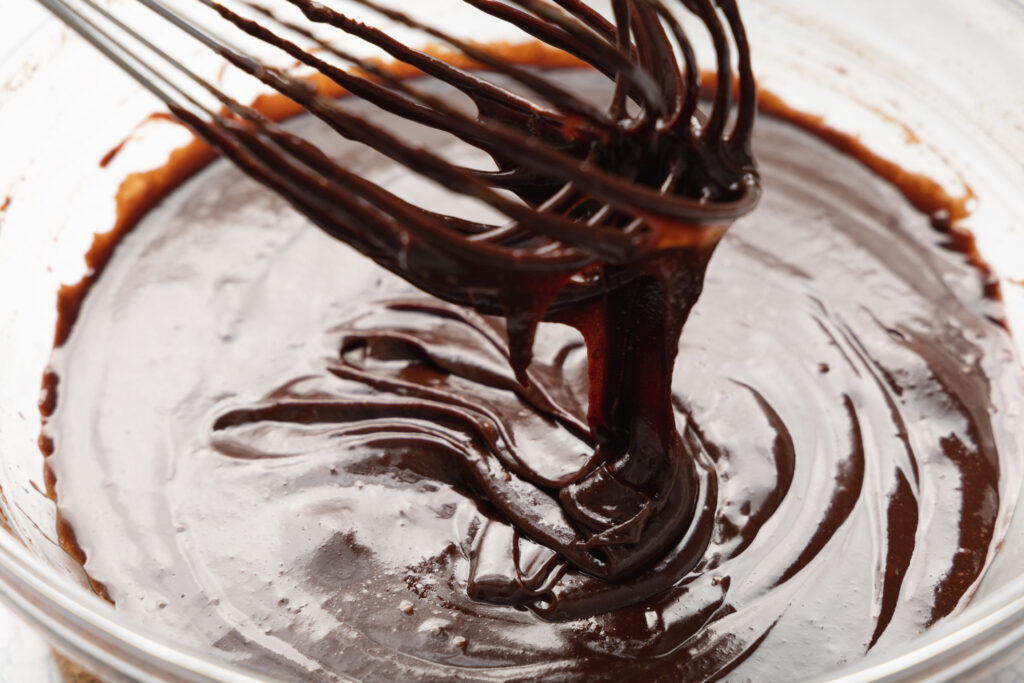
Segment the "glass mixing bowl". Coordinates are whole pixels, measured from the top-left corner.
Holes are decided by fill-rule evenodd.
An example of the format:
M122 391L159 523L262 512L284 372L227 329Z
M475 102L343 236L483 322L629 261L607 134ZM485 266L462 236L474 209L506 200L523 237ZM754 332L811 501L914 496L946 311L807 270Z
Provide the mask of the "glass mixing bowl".
M55 507L44 492L42 459L37 444L39 387L53 339L56 289L83 275L83 256L95 232L109 229L115 218L114 196L127 173L157 166L189 136L174 124L136 126L159 108L157 101L52 20L0 65L0 239L0 491L0 594L13 609L44 633L55 648L105 681L258 681L260 676L175 645L167 636L125 618L88 590L82 571L55 543ZM1019 344L1024 338L1024 135L1024 3L1015 0L741 0L762 88L841 130L856 134L877 154L942 181L955 195L969 185L977 199L967 226L975 233L979 250L999 275ZM1024 506L1020 506L1004 549L966 610L895 650L875 653L821 677L833 680L1014 680L1024 676ZM503 25L485 22L458 0L403 3L404 10L424 13L450 30L478 40L517 39ZM101 169L98 162L130 133L131 141L108 167Z

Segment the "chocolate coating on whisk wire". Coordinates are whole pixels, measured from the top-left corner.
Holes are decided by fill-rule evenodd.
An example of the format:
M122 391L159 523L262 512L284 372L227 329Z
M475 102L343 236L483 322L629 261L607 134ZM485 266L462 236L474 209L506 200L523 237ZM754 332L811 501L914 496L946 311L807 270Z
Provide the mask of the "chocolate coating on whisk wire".
M171 110L243 169L278 191L323 229L438 298L506 318L511 363L525 396L541 411L566 422L531 385L528 371L535 328L543 319L571 325L582 333L589 353L589 424L572 426L594 450L577 473L552 482L510 456L495 441L462 462L482 499L518 532L513 552L501 549L514 564L523 541L552 553L542 572L514 589L471 581L469 592L480 599L528 604L554 618L574 618L594 610L593 596L549 607L549 587L569 569L608 582L622 581L658 563L662 568L621 594L630 602L672 584L698 561L708 539L685 537L695 518L710 512L715 496L697 470L703 447L694 432L678 433L670 400L672 371L683 326L701 290L707 261L730 222L755 206L759 185L750 146L756 99L748 47L734 1L681 3L707 27L717 54L717 82L708 113L699 110L699 68L690 42L671 5L652 0L614 2L615 25L578 3L519 0L510 4L479 0L467 3L573 55L611 79L615 94L605 109L581 100L543 75L502 61L501 57L369 0L356 0L359 5L441 41L540 100L534 101L405 44L336 10L309 0L289 0L312 24L325 24L361 39L467 95L477 108L471 115L315 37L312 30L254 5L258 22L211 0L200 0L241 31L288 54L347 91L399 116L452 134L492 157L496 171L458 167L351 113L304 82L224 44L205 41L232 64L294 100L341 135L365 144L452 191L478 199L509 217L509 225L479 224L441 213L439 207L413 205L351 173L305 141L222 95L233 115L200 116L183 106ZM360 72L338 68L295 41L311 41ZM222 415L215 430L259 419L250 411ZM346 363L343 353L334 373L374 384ZM620 600L604 596L598 609L613 609ZM738 78L734 79L730 34L738 56ZM482 541L477 552L495 552Z

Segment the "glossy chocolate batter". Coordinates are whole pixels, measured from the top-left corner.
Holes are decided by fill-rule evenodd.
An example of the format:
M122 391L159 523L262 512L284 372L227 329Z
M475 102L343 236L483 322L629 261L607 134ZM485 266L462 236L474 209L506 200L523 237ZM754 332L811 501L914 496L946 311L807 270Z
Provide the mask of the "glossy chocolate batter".
M97 586L122 610L186 642L272 675L305 680L717 679L781 680L822 671L911 637L966 604L997 550L1019 494L1021 445L1010 417L1024 402L1022 374L987 275L951 234L912 206L928 202L869 170L858 160L785 119L762 117L754 142L765 186L759 211L734 225L719 247L682 339L671 385L676 428L694 455L697 499L693 521L656 564L615 581L589 576L520 534L478 491L462 462L498 451L555 481L579 469L594 449L587 431L587 360L580 334L550 322L539 329L526 393L512 370L504 322L430 297L315 228L278 198L221 161L184 185L123 238L55 353L44 404L47 448L66 538ZM351 169L417 203L436 196L436 188L300 119L294 130L326 146ZM592 73L572 71L558 78L579 93L604 87ZM929 194L934 209L956 214L955 204ZM417 129L438 150L453 142Z
M735 1L692 4L713 37L718 67L710 105L700 110L696 59L681 24L660 3L614 3L614 14L624 34L589 8L577 14L585 24L567 27L493 3L480 4L602 73L615 75L588 97L548 76L523 70L507 58L442 34L369 0L357 1L400 23L418 26L518 86L526 98L417 52L331 8L296 0L307 18L364 38L426 73L433 88L445 83L450 89L434 97L415 96L362 61L351 62L393 88L388 90L321 60L264 26L217 5L220 17L316 70L323 78L384 110L449 134L490 157L492 168L449 162L431 144L407 145L419 137L410 127L390 132L378 120L323 99L306 82L290 81L223 46L214 50L228 62L294 100L344 138L361 142L462 197L470 197L508 218L486 221L464 216L425 194L414 201L398 197L347 165L327 162L305 138L296 138L226 101L241 120L218 119L173 103L172 112L244 170L285 197L318 226L439 300L504 317L512 379L501 382L539 415L576 436L578 457L555 470L517 452L516 430L466 420L432 390L368 377L359 369L337 368L334 374L422 399L415 412L427 422L462 422L470 437L447 443L448 468L516 532L482 531L474 562L488 571L468 584L471 598L528 608L551 619L569 620L609 611L665 590L695 566L706 541L696 520L713 488L698 471L705 447L693 429L679 433L671 402L673 368L682 329L701 291L707 262L731 222L755 208L761 189L750 146L757 99L746 39ZM536 330L541 321L564 323L582 332L587 354L588 401L585 421L569 413L530 373ZM375 412L408 417L409 407L380 404ZM224 416L217 428L254 418L248 412ZM472 103L470 114L454 106L459 97ZM541 108L527 97L532 93L551 105ZM731 35L736 44L736 74L733 78Z

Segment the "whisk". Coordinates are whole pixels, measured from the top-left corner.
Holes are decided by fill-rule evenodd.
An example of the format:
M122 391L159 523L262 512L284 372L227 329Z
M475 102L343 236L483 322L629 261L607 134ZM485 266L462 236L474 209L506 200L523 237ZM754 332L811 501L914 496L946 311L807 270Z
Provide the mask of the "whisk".
M223 92L94 0L39 0L162 101L188 126L246 171L281 194L322 228L439 298L515 317L524 304L510 286L528 276L545 281L530 308L532 315L587 296L608 285L607 278L579 278L596 264L625 265L680 241L700 241L750 210L758 199L749 144L755 99L748 49L734 1L718 2L739 51L737 125L726 132L734 84L726 29L712 0L686 0L683 4L706 23L718 51L718 81L711 111L706 117L698 110L699 68L690 43L676 16L659 0L617 1L614 12L622 31L579 0L465 1L480 11L501 18L551 46L572 52L616 82L615 100L609 111L599 110L544 77L511 64L496 55L371 0L350 1L420 31L534 93L543 105L391 38L387 34L313 0L286 0L305 15L307 27L279 17L265 7L239 2L239 12L210 0L181 3L210 8L224 21L214 29L160 0L135 0L245 72L299 103L343 136L369 146L455 192L472 196L509 217L508 225L489 225L461 220L412 205L346 170L314 147ZM351 114L303 80L265 65L217 34L230 27L260 39L319 72L341 87L386 111L452 134L492 156L500 169L495 173L461 168L392 135L383 128ZM376 46L394 58L469 95L479 110L475 117L392 76L377 65L316 37L308 25L324 24ZM473 286L450 286L436 264L460 269L459 277L484 264ZM170 70L186 77L224 107L216 110L167 75ZM315 55L312 46L359 70L345 70ZM638 114L626 114L627 98L642 106ZM513 191L523 201L515 201L497 190ZM631 43L630 30L640 37L639 48Z
M692 478L670 409L670 377L682 326L702 286L704 265L727 227L757 204L760 190L750 143L757 102L749 49L735 0L612 0L610 19L581 0L462 0L480 13L502 21L608 79L610 96L606 107L584 100L545 71L516 65L485 45L468 42L377 0L281 0L273 5L236 0L127 0L38 0L160 100L189 128L248 174L278 193L322 229L435 297L507 320L510 363L525 386L535 328L543 319L570 323L583 331L591 361L589 424L595 457L576 476L553 487L517 465L513 476L546 492L544 504L496 481L487 496L526 537L559 553L574 569L603 580L619 580L647 567L678 539L693 513ZM415 205L330 158L324 151L200 75L154 33L143 35L122 12L128 6L145 8L240 71L295 102L342 137L374 149L402 168L489 207L504 220L484 223L444 213L441 207ZM458 165L364 116L356 116L323 83L399 117L449 134L493 159L493 170ZM696 51L683 25L686 13L704 25L716 54L715 78L702 83ZM353 9L443 45L458 61L410 45L377 26L353 18ZM317 78L269 65L240 39L296 61ZM415 71L417 78L400 78L379 60L362 56L368 46ZM474 110L458 107L427 85L441 85L468 98ZM627 357L640 343L651 349L639 361Z

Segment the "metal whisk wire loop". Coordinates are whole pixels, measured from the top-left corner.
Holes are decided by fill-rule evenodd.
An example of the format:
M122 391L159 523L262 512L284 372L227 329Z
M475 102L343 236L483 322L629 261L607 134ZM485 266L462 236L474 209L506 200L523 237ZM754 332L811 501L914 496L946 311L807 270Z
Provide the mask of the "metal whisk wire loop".
M569 51L578 62L604 75L614 92L607 106L585 101L543 71L514 64L498 51L456 37L376 0L349 0L328 5L310 0L280 0L272 5L210 0L126 0L102 5L98 0L38 0L165 104L175 116L253 177L279 192L320 227L436 296L496 313L509 308L499 290L524 272L550 280L551 306L601 291L623 277L618 271L662 248L714 239L725 225L752 209L759 195L749 141L756 96L747 45L734 0L613 0L611 21L580 0L462 0L485 16L510 24L552 51ZM299 104L342 137L360 143L452 192L485 204L497 218L491 222L474 221L413 204L350 170L205 77L154 31L145 36L125 15L140 8L238 70ZM322 86L326 83L391 115L450 134L494 160L495 169L465 167L401 137L371 117L355 115ZM699 104L701 83L696 54L678 14L685 9L705 26L717 54L717 79L707 112ZM467 303L465 294L425 267L417 249L471 266L487 263L491 276ZM443 44L462 64L415 47L355 15L353 10ZM419 74L419 79L402 79L352 47L374 51ZM469 110L437 94L437 84L470 100ZM306 73L272 65L264 54L293 59Z

